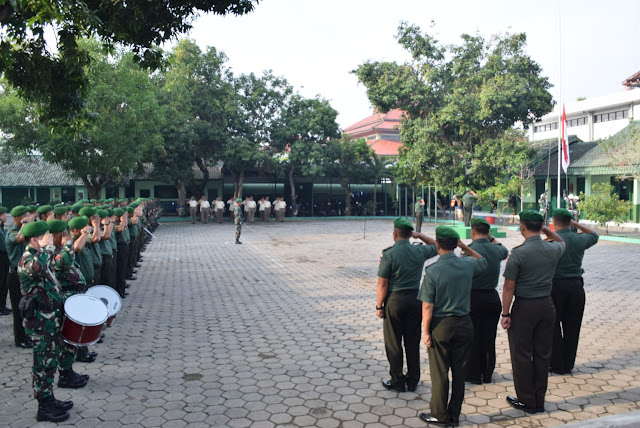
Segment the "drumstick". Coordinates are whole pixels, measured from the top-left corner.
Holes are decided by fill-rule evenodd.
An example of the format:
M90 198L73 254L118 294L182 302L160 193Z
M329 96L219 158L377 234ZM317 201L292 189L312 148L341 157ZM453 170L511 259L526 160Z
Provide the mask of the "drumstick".
M150 234L154 239L156 237L146 228L143 229Z

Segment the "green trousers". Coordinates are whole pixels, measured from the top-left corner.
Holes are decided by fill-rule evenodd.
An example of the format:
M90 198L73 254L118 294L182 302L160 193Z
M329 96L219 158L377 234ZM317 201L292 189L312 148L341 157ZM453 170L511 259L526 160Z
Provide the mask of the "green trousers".
M430 413L440 421L458 420L464 398L465 386L466 368L473 341L473 325L469 315L460 317L456 316L437 318L433 318L431 325L431 333L432 345L428 350L429 363L432 386L432 393L430 405ZM449 401L449 369L452 375L451 398Z

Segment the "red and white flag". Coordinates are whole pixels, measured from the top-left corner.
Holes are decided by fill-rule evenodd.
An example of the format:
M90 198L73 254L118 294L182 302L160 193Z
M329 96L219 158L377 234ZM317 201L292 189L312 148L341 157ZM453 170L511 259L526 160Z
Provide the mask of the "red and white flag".
M570 164L570 157L569 148L568 137L566 133L566 127L567 121L566 117L565 108L563 104L563 111L561 124L562 130L562 161L561 159L562 164L562 168L565 173L567 173L568 168Z

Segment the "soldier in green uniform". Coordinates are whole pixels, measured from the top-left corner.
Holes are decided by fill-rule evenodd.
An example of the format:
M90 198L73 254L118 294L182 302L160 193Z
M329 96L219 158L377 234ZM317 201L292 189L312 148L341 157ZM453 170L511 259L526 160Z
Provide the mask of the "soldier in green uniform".
M552 280L558 262L565 251L565 243L561 237L543 225L544 219L538 211L528 210L520 213L520 231L525 239L523 244L512 249L504 271L504 282L502 300L502 327L508 330L514 385L517 396L507 396L508 403L514 407L529 413L543 412L552 350L552 343L555 318L555 310L551 296ZM541 240L540 232L544 233L550 241Z
M13 224L6 235L6 249L10 264L9 272L7 278L7 283L12 309L15 346L23 348L31 348L32 344L23 327L23 320L19 307L19 303L22 296L20 288L20 283L17 270L20 259L24 253L26 246L25 238L20 232L23 225L28 223L32 217L29 213L29 208L21 205L13 208L10 213L13 218Z
M383 330L386 354L390 367L390 380L382 380L382 385L387 389L399 392L415 391L420 378L420 346L422 311L421 305L417 298L423 266L426 260L437 255L434 239L413 231L412 222L398 217L394 222L393 237L395 244L381 253L378 273L376 311L377 316L384 319ZM411 246L410 237L419 239L428 245ZM407 364L407 374L403 374L403 340Z
M52 206L48 205L44 205L39 207L36 211L40 220L46 221L51 219L54 217L53 208Z
M135 203L130 205L126 208L128 219L128 229L130 238L129 247L129 258L127 266L127 280L136 280L134 273L135 267L138 267L137 256L137 242L139 231L139 218L136 214L137 205Z
M53 243L55 247L51 264L54 273L62 292L63 300L63 305L67 298L78 293L82 293L86 285L85 281L79 269L75 264L75 254L73 250L73 241L68 230L68 225L66 221L58 220L48 220L49 231L53 237ZM72 366L76 358L77 348L67 343L62 340L58 340L58 367L60 375L58 386L61 388L81 388L86 385L89 377L88 375L79 375L73 370Z
M416 232L420 233L424 215L424 209L425 203L422 197L418 197L415 204L414 205L414 213L416 225L415 230Z
M36 221L23 226L20 232L27 240L27 245L24 253L19 262L18 271L23 297L20 303L20 308L23 312L24 318L23 324L26 332L30 335L33 342L33 382L34 396L39 402L37 417L38 421L60 422L69 418L68 410L73 406L73 402L61 402L55 399L53 392L54 375L58 365L57 346L62 317L63 301L62 291L50 269L50 264L54 253L53 239L48 230L48 224L44 221Z
M243 210L242 208L243 202L241 198L236 198L236 204L234 210L234 215L235 235L236 239L235 244L243 244L240 241L241 232L243 219Z
M54 215L54 219L62 220L64 221L68 221L67 214L68 211L70 211L70 207L62 206L55 206L53 210Z
M126 293L126 278L129 255L129 249L130 237L128 229L128 216L126 211L120 207L113 210L117 220L116 224L117 257L116 289L122 298L125 298L128 293Z
M473 206L477 201L477 193L468 188L467 188L465 193L462 198L463 206L463 217L465 226L470 226L470 221L472 217L473 210Z
M102 259L102 263L100 277L101 284L110 285L111 274L113 267L113 249L111 245L111 234L113 226L110 220L109 214L106 209L100 208L97 213L100 218L101 226L103 230L102 238L99 243Z
M596 244L599 238L598 234L589 228L573 220L573 216L571 212L565 209L554 209L553 214L553 222L556 233L565 241L566 249L564 254L559 261L553 279L553 285L551 295L556 312L556 317L551 364L551 371L560 374L571 374L575 361L585 303L585 298L582 263L585 250ZM572 228L580 230L581 234L574 232Z
M420 419L429 423L458 426L461 409L464 397L466 368L473 339L473 326L469 315L472 280L474 275L485 270L487 262L481 255L463 243L454 229L447 226L437 226L436 231L436 247L440 257L437 262L427 267L418 298L422 303L424 332L424 342L427 346L432 387L432 393L430 405L431 414L423 413L419 415ZM469 257L458 258L454 252L456 247L460 247ZM449 401L449 369L452 377L451 397Z
M6 207L0 206L0 316L11 314L11 310L6 306L6 302L8 293L8 283L7 278L9 270L10 264L5 244L6 236L5 224L7 217L7 213L8 209Z
M101 251L99 244L102 237L102 232L100 228L100 218L97 214L97 210L94 206L88 205L79 210L79 216L86 216L89 221L89 225L91 229L91 235L88 239L84 247L84 251L88 251L91 257L92 269L93 274L84 278L87 282L87 287L90 287L99 283L100 283L100 275L102 263Z
M118 248L116 232L116 218L114 209L110 208L107 211L109 215L109 221L111 226L111 230L109 239L110 245L112 249L112 267L108 277L107 285L108 285L116 290L116 277L117 271L118 255L117 248Z
M501 261L507 258L508 250L499 243L490 233L490 224L484 219L476 217L471 219L471 237L473 242L468 246L488 260L486 270L475 275L472 282L471 299L471 310L470 314L474 329L474 338L467 369L466 380L472 384L490 383L495 366L496 359L495 344L497 326L500 318L501 304L499 296L496 290L499 278Z

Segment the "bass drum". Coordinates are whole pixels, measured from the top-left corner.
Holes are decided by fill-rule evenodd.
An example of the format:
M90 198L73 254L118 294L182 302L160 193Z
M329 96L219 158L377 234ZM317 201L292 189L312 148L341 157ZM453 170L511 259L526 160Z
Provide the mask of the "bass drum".
M110 287L105 285L97 285L88 289L85 294L98 298L105 304L108 310L108 318L106 322L106 327L111 327L117 314L121 310L122 300L117 291Z
M99 340L102 329L108 317L108 309L100 299L95 297L84 294L78 294L70 297L66 300L64 305L65 315L62 326L61 333L63 340L71 345L80 346L85 346L94 344Z

